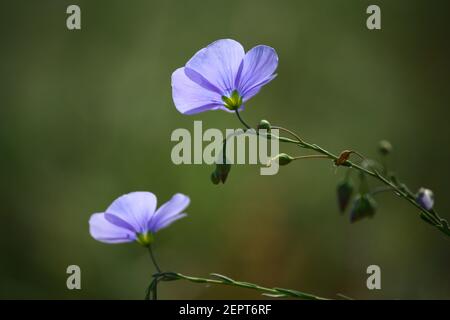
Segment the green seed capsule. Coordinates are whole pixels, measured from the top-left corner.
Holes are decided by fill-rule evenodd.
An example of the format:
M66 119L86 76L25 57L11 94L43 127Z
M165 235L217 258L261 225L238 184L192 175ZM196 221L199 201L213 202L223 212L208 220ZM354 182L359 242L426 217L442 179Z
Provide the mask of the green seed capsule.
M266 132L270 132L271 127L270 123L266 120L261 120L257 127L258 130L261 130L264 129L268 131Z
M275 159L278 159L278 162L280 166L283 166L288 164L294 160L294 158L287 154L283 153L282 153L275 157Z

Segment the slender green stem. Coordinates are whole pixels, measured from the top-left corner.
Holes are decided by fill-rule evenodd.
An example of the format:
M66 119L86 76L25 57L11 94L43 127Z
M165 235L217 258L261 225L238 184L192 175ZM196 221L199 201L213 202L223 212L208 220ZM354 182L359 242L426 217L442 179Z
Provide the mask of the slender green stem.
M210 279L187 276L179 273L167 272L162 272L155 258L151 245L148 245L148 249L149 255L154 266L158 273L153 274L153 279L146 291L145 300L151 300L149 299L157 300L158 294L157 292L158 282L163 281L186 280L195 283L205 283L221 285L226 285L250 289L260 291L264 295L272 297L292 297L313 300L325 300L327 299L310 294L290 289L276 288L268 288L247 282L237 281L222 275L213 273L212 275L217 279Z
M158 273L161 273L161 270L154 256L153 249L152 251L152 246L150 245L148 245L148 248L149 254L153 264L155 267Z
M295 290L279 288L269 288L246 282L238 281L222 275L214 273L210 275L216 278L216 279L201 278L197 277L188 276L178 273L168 272L166 273L162 273L158 275L162 281L184 280L195 283L205 283L210 284L231 286L250 289L258 291L267 296L280 298L285 297L291 297L304 299L311 300L329 300L324 298L311 294Z
M237 116L240 121L246 128L247 129L251 129L251 126L246 123L242 118L237 108L235 111L235 112Z
M145 297L145 300L149 300L151 296L153 300L157 300L158 295L157 291L157 287L159 280L159 279L154 277L152 281L147 289ZM151 245L148 245L148 249L150 257L154 266L157 271L158 274L162 272L154 256L153 250Z
M331 158L327 155L306 155L302 156L299 156L293 157L293 160L310 159L329 159Z
M425 209L417 203L414 197L379 173L377 170L373 169L369 170L349 160L344 163L344 167L345 166L355 169L368 175L378 180L387 186L391 187L394 192L398 195L406 200L418 209L419 209L421 213L420 216L426 221L437 228L448 236L450 236L450 230L446 221L438 216L436 212L432 212ZM299 144L299 146L304 148L311 149L319 153L327 155L337 161L338 157L330 152L317 145L304 142L304 146Z
M370 191L371 196L372 195L376 195L380 193L387 192L391 192L393 189L389 186L381 186L379 187L378 187Z
M270 139L273 138L278 139L279 141L296 144L302 143L301 139L299 139L297 135L291 131L288 131L292 134L295 135L298 140L294 140L284 137L279 137L270 133L268 133L264 136ZM253 128L244 121L240 114L238 110L234 110L239 120L243 125L245 127L245 131L248 130L252 130L254 131L256 135L260 135L259 131ZM283 130L287 131L288 129L283 128ZM280 128L281 131L281 127L276 127Z
M271 127L272 129L276 129L284 131L288 133L294 137L298 140L298 143L302 143L303 141L296 133L286 128L280 126L276 126L272 125Z

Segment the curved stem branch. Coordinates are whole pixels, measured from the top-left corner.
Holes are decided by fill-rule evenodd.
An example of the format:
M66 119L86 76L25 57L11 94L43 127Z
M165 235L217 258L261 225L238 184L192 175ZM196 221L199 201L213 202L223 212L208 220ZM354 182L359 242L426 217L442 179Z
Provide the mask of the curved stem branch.
M150 300L151 297L153 300L157 300L158 295L157 291L157 287L159 280L157 277L154 277L152 281L146 291L145 300ZM161 270L155 259L151 245L148 245L148 249L150 257L154 266L157 271L158 274L161 274Z
M371 195L376 195L380 193L387 192L393 191L391 190L393 189L389 186L382 186L378 187L371 191L370 192Z
M149 254L153 264L155 267L158 273L161 273L161 270L158 264L157 263L153 253L152 247L150 244L148 247Z
M424 209L421 205L418 204L413 196L409 194L404 190L382 175L375 169L372 168L371 170L365 168L349 160L346 160L343 165L348 167L353 168L370 176L378 180L387 186L388 186L398 195L407 201L420 210L420 217L430 224L434 226L448 236L450 236L450 229L446 220L439 217L436 212L429 210ZM315 144L311 144L304 142L303 144L299 144L298 143L299 147L310 149L322 154L327 155L335 160L339 158L330 152Z
M331 158L327 155L306 155L302 156L298 156L292 158L295 160L308 159L329 159Z
M239 120L246 128L247 129L251 129L252 127L245 122L242 118L237 108L235 111L235 112Z
M423 220L432 225L448 236L450 237L450 228L448 222L442 218L433 210L427 210L420 205L415 199L414 195L409 190L406 186L395 183L378 172L378 170L372 167L368 170L366 167L346 159L346 161L340 165L354 169L370 176L376 179L391 189L399 196L406 200L414 206L420 211L420 216ZM294 132L285 128L276 126L275 128L286 131L298 139L298 141L283 137L278 137L272 134L268 134L269 138L277 139L282 142L294 144L302 148L303 148L315 151L334 160L338 160L339 156L330 152L316 144L310 143L303 140ZM242 118L237 109L236 114L240 122L248 129L252 129ZM352 151L352 153L356 154L364 161L366 158L360 153L356 151ZM302 157L296 157L300 159Z
M162 281L184 280L195 283L204 283L218 285L224 285L245 288L255 290L260 292L264 295L271 297L293 297L302 299L313 300L329 300L312 294L306 293L299 291L290 289L278 288L269 288L260 286L252 283L237 281L228 277L218 274L214 273L210 274L217 279L200 278L198 277L187 276L179 273L168 272L166 273L162 273L158 276L160 276Z
M298 140L298 143L303 143L303 141L299 136L299 135L292 131L286 128L279 126L273 126L275 125L271 126L271 128L281 130L286 132L290 134Z

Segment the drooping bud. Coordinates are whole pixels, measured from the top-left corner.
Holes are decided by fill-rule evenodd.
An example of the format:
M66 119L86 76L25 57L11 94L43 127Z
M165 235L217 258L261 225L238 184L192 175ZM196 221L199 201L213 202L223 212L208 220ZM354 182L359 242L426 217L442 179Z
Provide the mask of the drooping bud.
M381 155L385 156L391 153L392 151L392 145L389 141L385 140L381 140L379 143L378 147L378 151L379 151Z
M434 203L434 196L433 192L429 189L424 188L420 188L416 195L416 199L417 203L425 209L430 211L433 207Z
M353 192L353 188L352 184L348 181L343 181L338 184L337 189L337 195L339 208L341 213L345 213L344 212L348 206L349 203Z
M375 214L377 205L376 202L371 195L367 194L362 194L364 195L359 194L355 199L353 203L353 206L350 213L350 222L352 223L366 217L371 217Z
M342 151L338 158L334 162L336 166L339 166L344 165L344 164L349 158L352 152L353 151L347 150L343 150L345 151Z
M257 127L258 130L262 130L263 129L267 130L268 133L270 133L271 126L269 122L266 120L261 120Z
M220 183L220 179L218 175L216 170L212 172L211 175L211 181L214 182L212 183L216 185Z

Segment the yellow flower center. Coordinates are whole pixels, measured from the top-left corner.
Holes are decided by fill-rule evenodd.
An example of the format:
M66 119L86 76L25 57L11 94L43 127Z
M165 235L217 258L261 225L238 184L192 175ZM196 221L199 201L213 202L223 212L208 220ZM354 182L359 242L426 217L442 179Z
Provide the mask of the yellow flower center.
M144 246L148 246L154 241L154 237L152 233L150 232L148 232L144 234L142 233L137 233L137 242L142 245Z
M231 110L237 110L242 104L242 98L239 94L237 90L233 90L230 96L231 97L222 96L222 101L224 102L224 106Z

